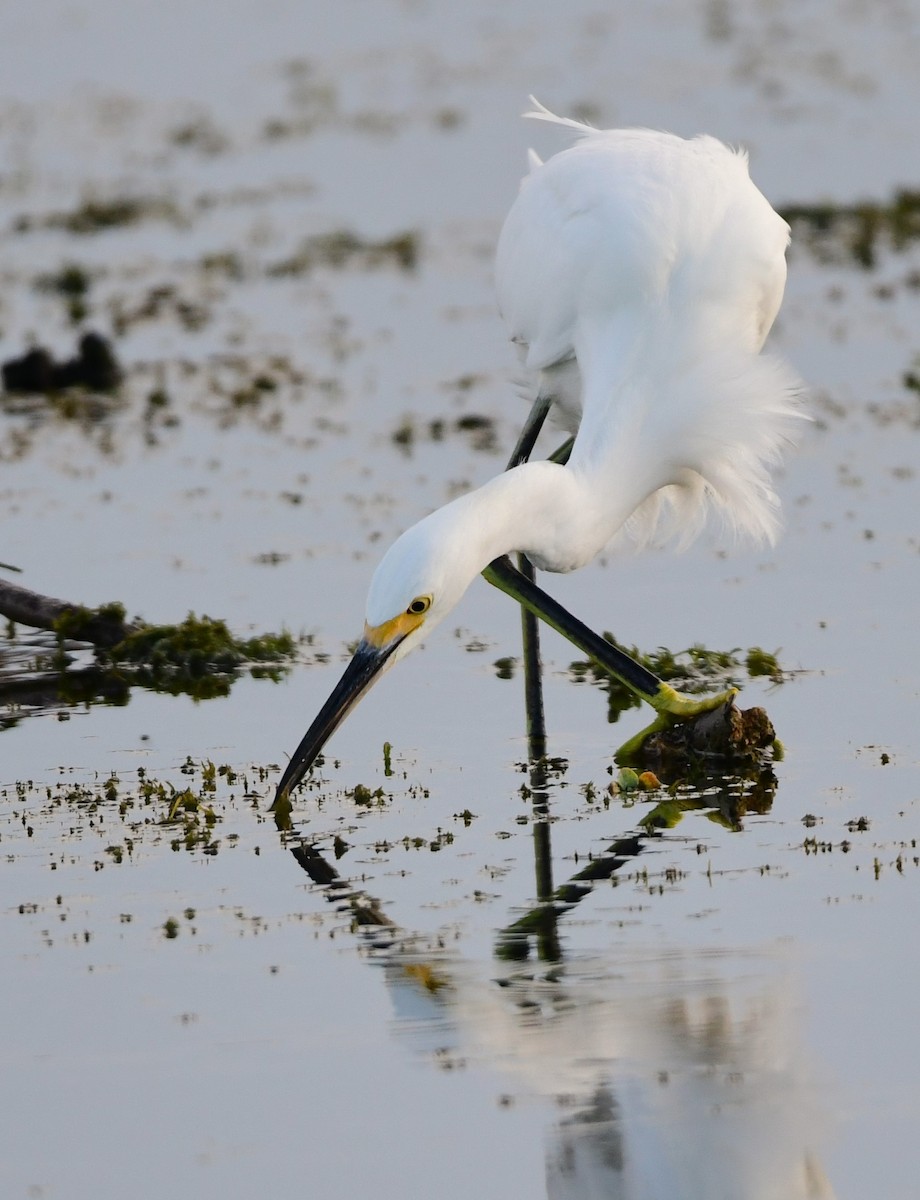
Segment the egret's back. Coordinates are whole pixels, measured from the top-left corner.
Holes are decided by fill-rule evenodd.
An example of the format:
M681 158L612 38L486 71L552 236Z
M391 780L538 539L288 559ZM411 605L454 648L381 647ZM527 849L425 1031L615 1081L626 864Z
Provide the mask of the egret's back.
M760 349L778 310L785 283L788 227L749 179L746 157L707 135L690 140L650 130L592 130L581 125L579 143L534 168L524 180L504 226L497 250L496 283L500 308L514 340L527 345L526 366L541 370L575 354L580 322L603 312L608 322L668 320L672 333L699 347L716 331L755 352Z
M778 504L767 472L790 433L797 382L785 365L759 354L780 305L785 284L789 229L750 180L746 156L705 135L689 140L650 130L599 131L542 112L531 114L575 128L579 141L543 164L536 159L503 226L497 253L496 284L501 311L529 369L540 374L537 387L554 398L562 425L578 433L570 463L573 470L591 479L597 510L619 511L632 500L632 530L640 540L677 529L685 542L700 529L710 508L718 509L735 529L768 541L776 533ZM629 478L635 479L635 494L623 495Z

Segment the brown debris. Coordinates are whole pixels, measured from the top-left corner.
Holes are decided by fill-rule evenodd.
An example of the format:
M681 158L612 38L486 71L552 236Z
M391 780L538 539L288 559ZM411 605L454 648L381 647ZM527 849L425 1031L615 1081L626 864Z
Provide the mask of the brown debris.
M737 708L732 700L721 706L651 735L643 745L642 760L670 762L677 758L698 757L715 757L730 761L748 761L759 758L774 744L777 735L766 711L760 707L743 710Z

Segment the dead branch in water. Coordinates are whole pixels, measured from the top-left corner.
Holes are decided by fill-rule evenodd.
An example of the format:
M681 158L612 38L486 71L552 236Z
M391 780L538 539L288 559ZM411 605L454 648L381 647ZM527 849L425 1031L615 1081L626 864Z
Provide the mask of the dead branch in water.
M77 641L83 641L105 648L114 646L143 627L140 623L126 621L124 607L116 602L92 610L81 604L49 597L0 578L0 615L15 623L38 629L47 630Z

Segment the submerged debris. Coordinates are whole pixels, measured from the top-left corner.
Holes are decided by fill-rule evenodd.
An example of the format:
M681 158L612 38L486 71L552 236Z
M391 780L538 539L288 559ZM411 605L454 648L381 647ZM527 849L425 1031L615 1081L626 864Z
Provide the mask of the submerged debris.
M776 743L775 730L765 710L759 706L742 711L732 701L648 736L642 748L641 757L643 762L656 767L660 774L673 776L675 763L685 764L688 760L717 759L737 763L748 761L759 763Z
M139 628L138 624L126 621L124 605L116 603L106 604L94 609L43 595L6 580L0 580L0 615L12 623L54 632L59 638L85 641L101 647L112 646Z

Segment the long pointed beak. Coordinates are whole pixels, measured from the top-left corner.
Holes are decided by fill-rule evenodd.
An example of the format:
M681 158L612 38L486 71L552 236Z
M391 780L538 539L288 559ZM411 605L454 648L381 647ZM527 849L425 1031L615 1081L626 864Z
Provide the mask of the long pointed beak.
M379 677L405 635L394 638L379 649L363 638L340 680L314 720L295 751L277 786L272 809L299 784L314 762L330 737L362 697Z

